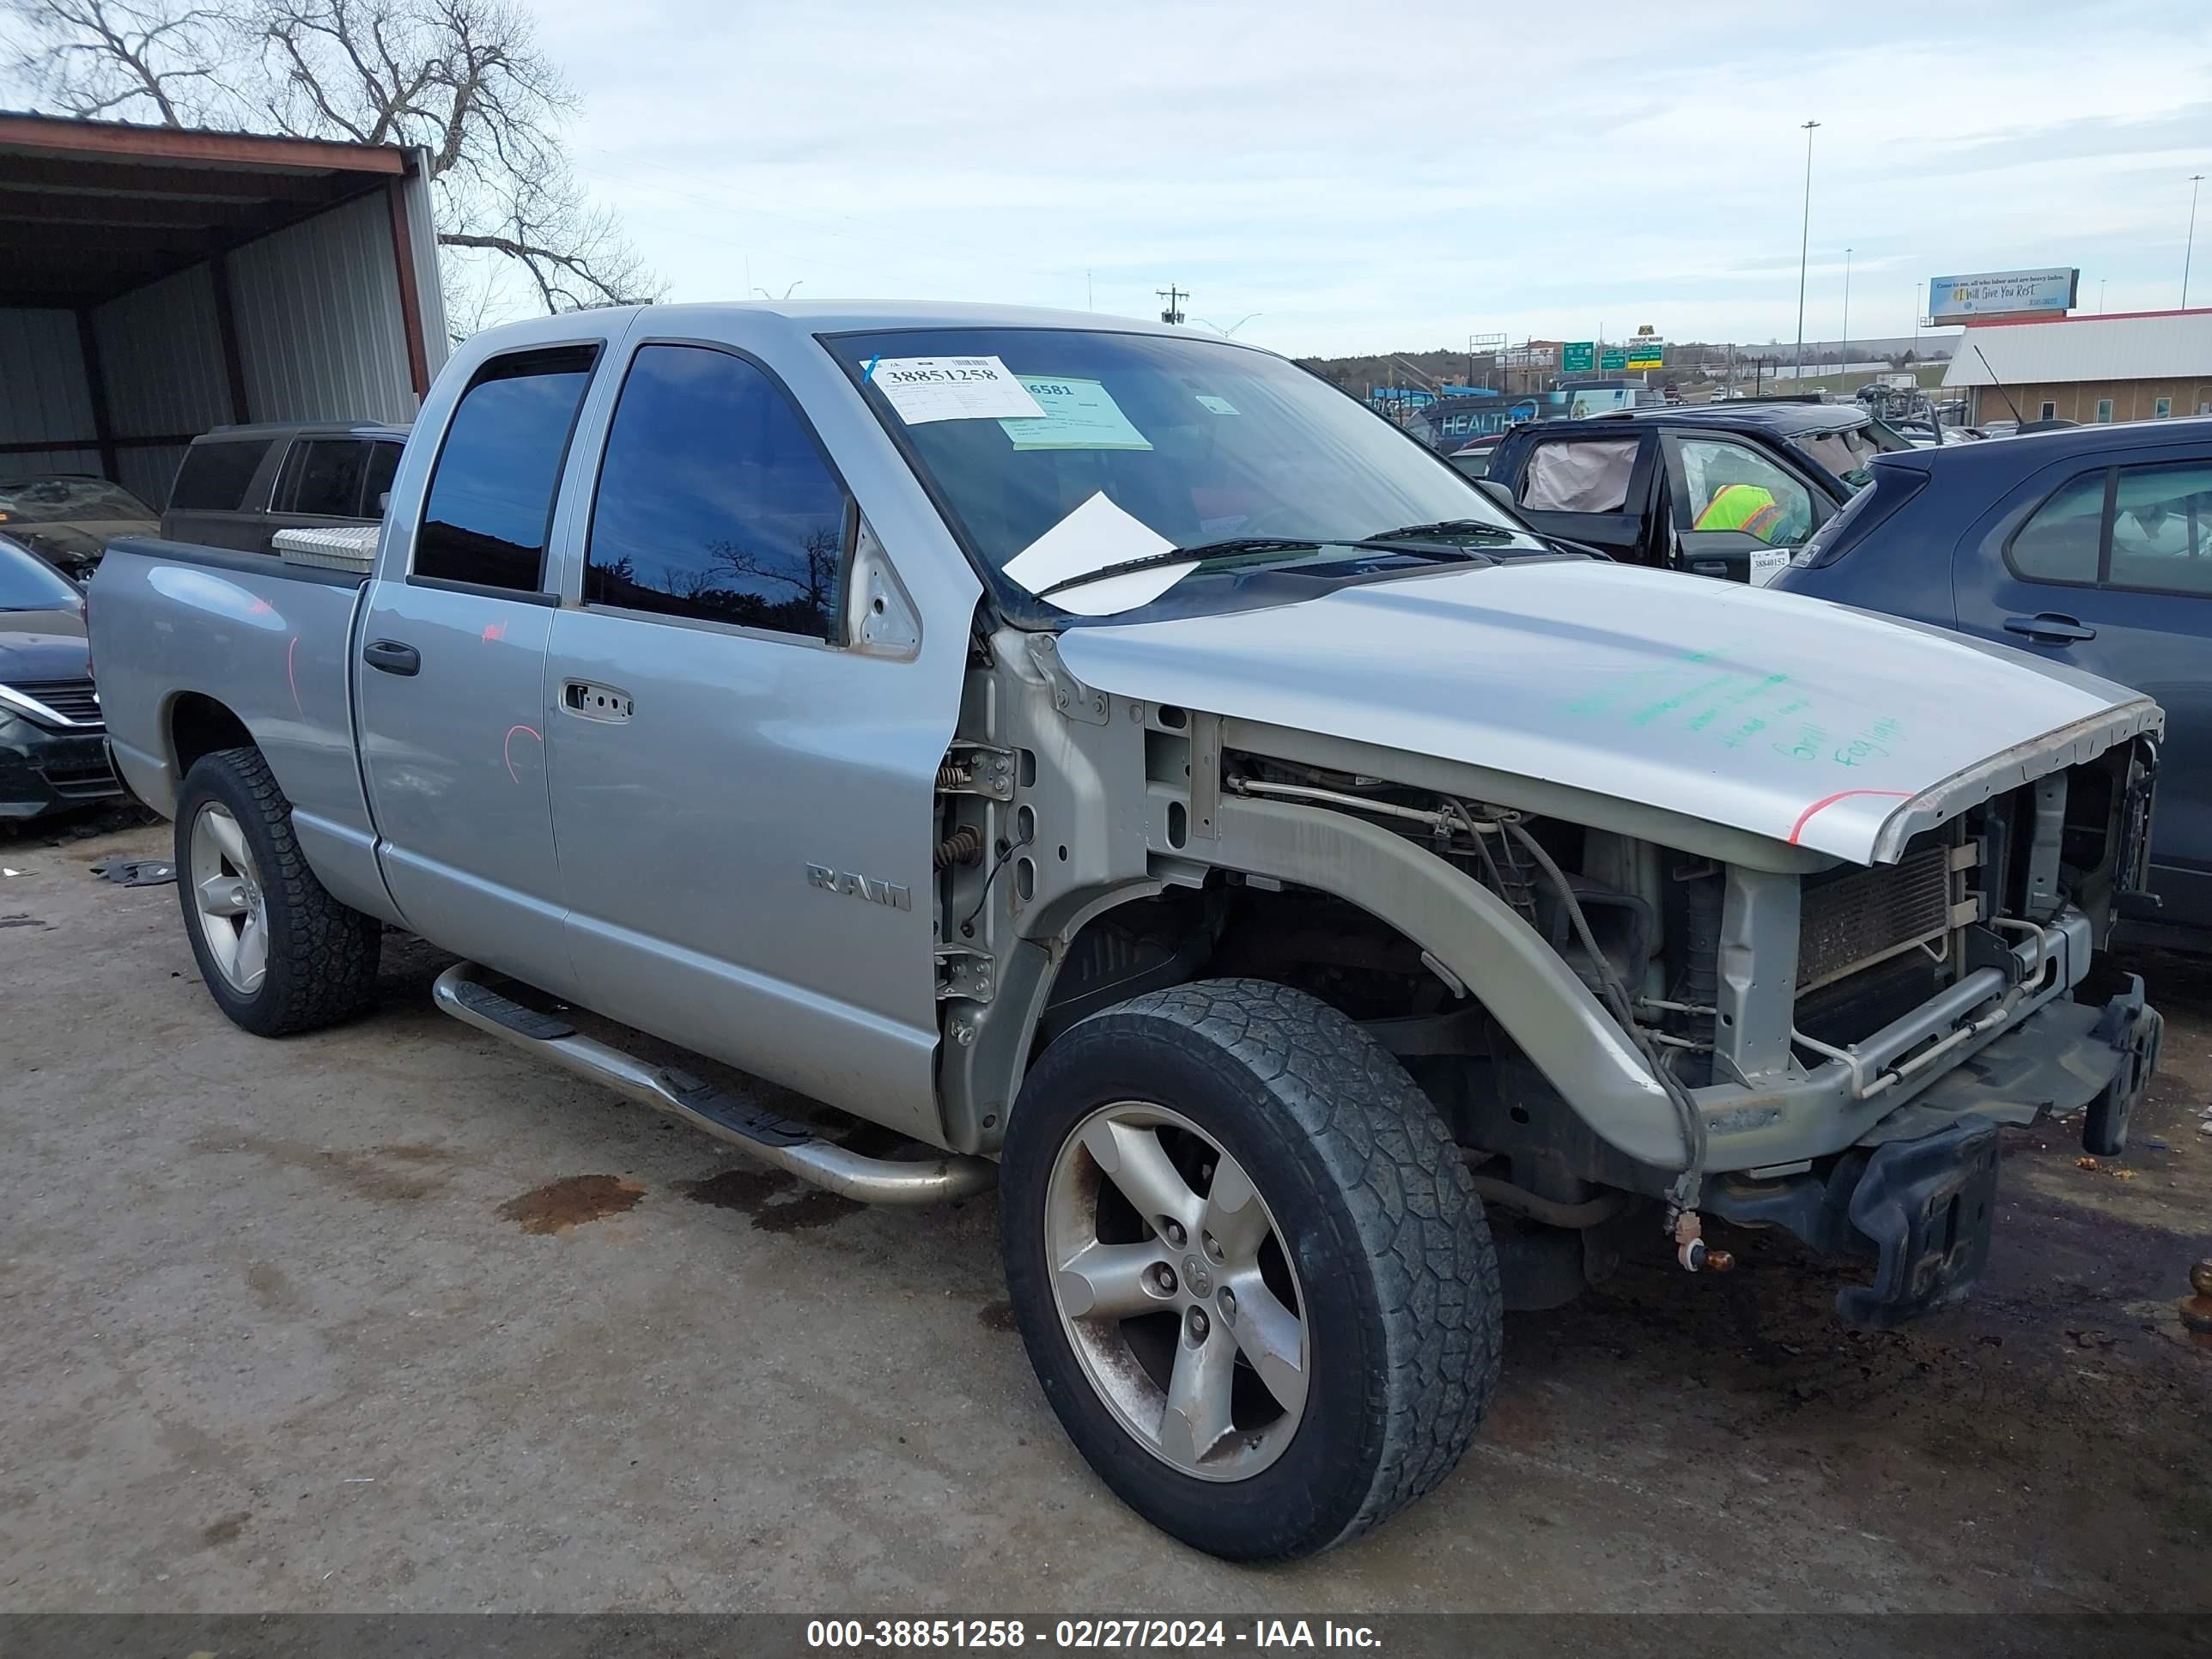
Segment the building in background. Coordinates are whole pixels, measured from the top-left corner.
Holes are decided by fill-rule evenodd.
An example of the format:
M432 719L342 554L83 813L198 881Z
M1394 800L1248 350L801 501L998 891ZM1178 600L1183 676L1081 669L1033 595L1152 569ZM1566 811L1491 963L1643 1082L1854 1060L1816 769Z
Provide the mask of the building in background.
M2212 412L2212 307L2189 310L1968 323L1942 381L1945 390L1964 389L1969 402L1968 422L2057 418L2082 423L2160 419Z
M0 112L0 481L97 473L160 509L191 440L216 425L270 421L407 423L448 350L425 151L270 136L187 131Z

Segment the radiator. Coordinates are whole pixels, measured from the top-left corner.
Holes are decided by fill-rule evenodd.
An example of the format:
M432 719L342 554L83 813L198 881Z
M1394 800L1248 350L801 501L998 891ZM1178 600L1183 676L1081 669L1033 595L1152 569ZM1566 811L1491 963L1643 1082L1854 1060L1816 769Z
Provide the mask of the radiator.
M1896 864L1854 871L1803 888L1796 989L1800 995L1910 950L1939 941L1957 924L1963 884L1961 872L1976 849L1936 843L1909 850Z

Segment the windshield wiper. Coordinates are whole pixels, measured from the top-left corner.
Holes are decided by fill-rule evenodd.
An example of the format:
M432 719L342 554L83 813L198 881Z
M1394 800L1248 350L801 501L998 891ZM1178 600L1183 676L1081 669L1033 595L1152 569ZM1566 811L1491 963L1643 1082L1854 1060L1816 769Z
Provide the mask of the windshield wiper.
M1365 546L1390 543L1451 538L1490 541L1518 539L1522 532L1482 520L1455 520L1404 526L1368 537L1353 544Z
M1115 562L1057 580L1037 591L1036 598L1048 598L1058 592L1128 574L1172 564L1196 562L1251 554L1303 551L1317 549L1325 544L1311 538L1243 538L1226 539L1167 550Z

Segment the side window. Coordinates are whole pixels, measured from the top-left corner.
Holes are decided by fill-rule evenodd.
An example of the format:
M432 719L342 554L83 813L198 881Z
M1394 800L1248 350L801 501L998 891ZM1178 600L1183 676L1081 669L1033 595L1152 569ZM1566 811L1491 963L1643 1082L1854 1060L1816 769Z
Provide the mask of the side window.
M1818 510L1808 489L1773 462L1742 444L1722 440L1684 438L1679 447L1687 496L1684 507L1692 531L1739 530L1771 545L1793 546L1802 543L1825 514Z
M365 476L360 507L360 516L381 520L403 451L403 444L389 441L374 441L370 444L370 458Z
M356 440L295 441L274 498L273 509L280 513L337 517L357 517L368 445Z
M2107 474L2101 469L2071 479L2033 513L2014 534L2007 549L2007 558L2016 574L2029 580L2093 585L2098 579Z
M490 360L479 368L453 411L435 465L414 551L414 574L428 578L526 592L538 592L561 471L598 348L588 346L515 353Z
M2212 596L2212 462L2121 468L2115 489L2108 583L2114 587L2177 591Z
M172 488L169 506L174 509L232 511L240 508L246 491L271 445L268 439L240 441L220 441L196 443L190 447Z
M637 350L611 425L591 526L584 585L585 603L716 621L823 639L836 638L848 498L812 435L781 389L754 364L724 351L691 345L647 345Z
M1521 482L1519 504L1534 510L1598 513L1620 511L1626 504L1640 439L1632 438L1560 439L1538 444L1531 453Z

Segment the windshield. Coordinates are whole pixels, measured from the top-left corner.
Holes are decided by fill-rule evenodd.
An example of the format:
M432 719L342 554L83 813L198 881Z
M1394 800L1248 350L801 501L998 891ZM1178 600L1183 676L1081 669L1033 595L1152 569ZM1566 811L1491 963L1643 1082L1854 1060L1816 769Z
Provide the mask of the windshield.
M1389 556L1411 568L1478 544L1482 553L1550 551L1432 452L1326 383L1270 354L1201 338L1066 330L973 329L842 336L826 343L861 382L879 418L904 446L970 549L1016 586L1040 594L1076 574L1152 558L1172 568L1174 550L1206 550L1206 558L1124 591L1127 604L1077 605L1092 615L1144 603L1199 569L1316 567L1348 558L1343 544L1384 536L1399 550L1434 542L1435 554L1395 552Z
M79 603L77 589L44 562L7 540L0 538L0 611L76 609Z
M154 520L157 516L135 496L118 486L98 478L66 477L29 480L0 481L0 523L41 524L102 521L124 519Z

